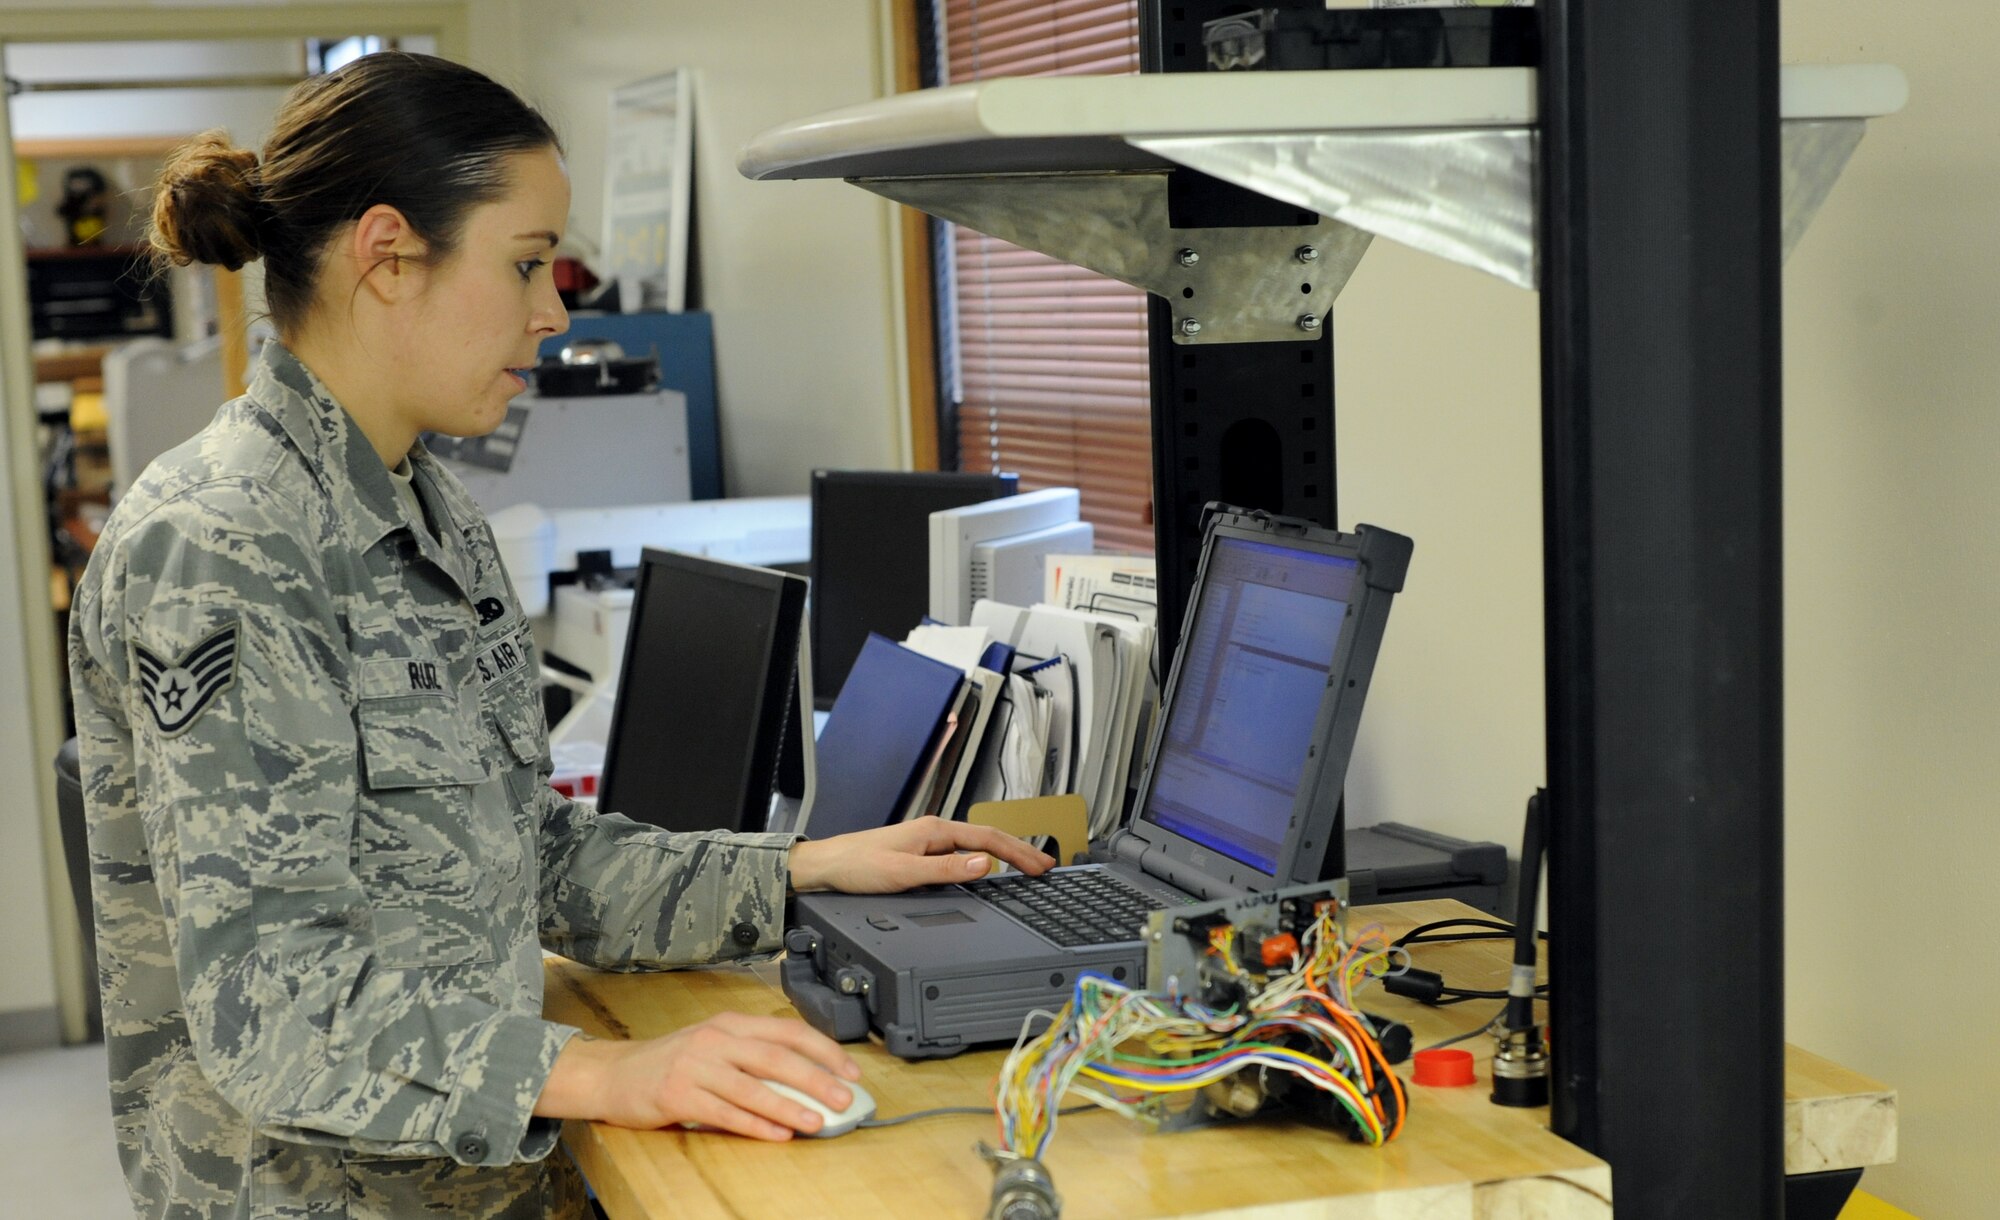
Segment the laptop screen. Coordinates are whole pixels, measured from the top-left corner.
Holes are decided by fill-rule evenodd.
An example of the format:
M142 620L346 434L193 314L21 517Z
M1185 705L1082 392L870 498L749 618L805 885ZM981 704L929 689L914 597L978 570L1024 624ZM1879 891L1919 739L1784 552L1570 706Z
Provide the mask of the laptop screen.
M1275 874L1328 677L1361 568L1357 559L1260 541L1218 536L1214 542L1173 697L1154 761L1151 789L1141 817L1169 831L1268 874Z

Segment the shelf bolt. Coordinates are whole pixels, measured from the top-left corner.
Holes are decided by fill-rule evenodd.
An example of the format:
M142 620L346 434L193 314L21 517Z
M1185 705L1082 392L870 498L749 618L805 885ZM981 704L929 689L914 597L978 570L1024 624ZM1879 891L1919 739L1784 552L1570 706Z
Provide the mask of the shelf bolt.
M1202 328L1201 323L1192 317L1181 320L1180 330L1183 335L1191 338L1199 334Z
M1310 245L1303 245L1296 250L1295 257L1302 263L1312 263L1318 259L1319 253L1316 248Z
M1184 267L1192 267L1200 261L1199 253L1189 247L1178 250L1177 259L1180 265Z
M1320 320L1316 315L1308 313L1300 316L1297 320L1297 325L1301 330L1309 333L1317 331L1320 325Z

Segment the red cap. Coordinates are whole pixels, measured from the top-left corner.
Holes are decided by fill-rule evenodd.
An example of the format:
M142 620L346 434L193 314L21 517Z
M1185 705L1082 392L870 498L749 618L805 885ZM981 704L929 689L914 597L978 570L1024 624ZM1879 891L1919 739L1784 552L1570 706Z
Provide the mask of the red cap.
M1414 1057L1414 1080L1416 1084L1434 1087L1453 1087L1473 1085L1476 1081L1473 1055L1469 1051L1453 1048L1418 1051Z

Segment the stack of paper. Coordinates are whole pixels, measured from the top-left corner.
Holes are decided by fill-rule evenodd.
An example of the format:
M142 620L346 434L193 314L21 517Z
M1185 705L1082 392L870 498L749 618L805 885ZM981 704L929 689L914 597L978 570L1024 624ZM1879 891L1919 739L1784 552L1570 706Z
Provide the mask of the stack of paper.
M956 715L947 723L938 757L920 792L902 810L903 817L931 815L957 817L965 806L964 795L978 762L979 752L1001 692L1003 675L982 665L990 641L982 630L925 624L915 628L905 641L905 647L960 670L963 675Z
M1157 582L1155 561L1151 556L1053 554L1046 557L1044 602L1052 605L1097 613L1116 618L1127 618L1148 626L1157 623Z
M1136 743L1158 698L1153 672L1154 626L1139 620L1042 604L1025 608L988 601L976 602L971 621L1016 650L1015 672L1031 678L1047 695L1051 709L1042 796L1072 793L1084 796L1089 806L1092 838L1101 838L1115 829L1123 812L1126 789L1138 759Z
M866 829L927 814L959 819L976 802L1077 793L1089 806L1091 837L1100 840L1117 827L1129 788L1143 764L1140 746L1158 700L1152 620L1136 612L1144 603L1134 596L1115 610L1094 612L1049 604L1021 607L990 601L976 602L969 627L922 624L901 644L871 635L839 695L819 738L817 792L809 829L817 836ZM1134 562L1121 557L1119 571L1131 571Z

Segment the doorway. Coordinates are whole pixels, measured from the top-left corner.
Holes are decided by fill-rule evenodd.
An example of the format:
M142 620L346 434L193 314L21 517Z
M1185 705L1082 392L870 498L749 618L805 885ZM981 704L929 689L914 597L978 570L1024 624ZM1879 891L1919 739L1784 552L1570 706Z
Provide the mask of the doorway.
M67 731L60 622L67 571L87 550L113 491L101 387L103 352L131 340L115 328L128 326L174 344L240 340L257 295L253 275L247 308L231 309L245 289L196 274L173 276L153 302L125 302L130 317L111 317L102 292L90 306L29 309L29 250L51 266L73 258L117 262L143 233L143 200L127 194L149 184L168 148L208 126L228 126L240 145L258 147L287 83L334 59L392 43L465 59L468 39L467 2L428 3L120 10L116 29L88 7L0 12L0 56L23 87L11 98L0 139L13 189L0 193L0 595L0 705L26 711L0 718L0 771L14 776L17 794L0 814L0 916L17 935L0 961L0 1013L47 1009L50 974L62 1041L86 1039L95 1003L57 822L53 758ZM98 227L95 252L62 255L78 232L60 206L65 196L94 189L96 179L70 170L87 168L105 183L95 209L71 207ZM50 474L75 481L51 497ZM223 400L227 385L218 380L209 411Z

